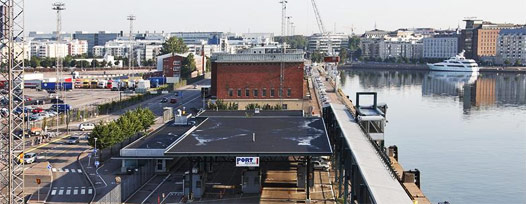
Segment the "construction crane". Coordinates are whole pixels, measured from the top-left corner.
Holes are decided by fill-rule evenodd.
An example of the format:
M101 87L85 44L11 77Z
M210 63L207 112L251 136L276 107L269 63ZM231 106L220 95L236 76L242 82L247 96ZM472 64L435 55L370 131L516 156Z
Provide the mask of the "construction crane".
M329 34L326 30L321 17L317 4L315 0L311 0L313 8L315 14L316 20L320 33L322 36L322 43L325 39L327 42L327 51L329 56L334 54L334 51L332 46L332 42L331 38Z
M322 35L325 35L326 33L326 31L321 17L315 0L311 0L312 4L316 19L319 30Z

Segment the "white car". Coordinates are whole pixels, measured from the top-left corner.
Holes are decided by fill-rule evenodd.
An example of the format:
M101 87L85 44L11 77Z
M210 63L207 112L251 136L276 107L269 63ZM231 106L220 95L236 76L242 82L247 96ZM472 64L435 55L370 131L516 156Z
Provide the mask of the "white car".
M81 123L83 124L79 124L79 130L83 131L88 130L93 130L95 128L95 124L91 123Z
M24 163L26 164L30 164L35 162L36 160L37 154L35 153L27 153L25 154L24 155Z
M324 171L329 171L330 167L330 166L329 162L319 161L312 161L314 169L318 169Z

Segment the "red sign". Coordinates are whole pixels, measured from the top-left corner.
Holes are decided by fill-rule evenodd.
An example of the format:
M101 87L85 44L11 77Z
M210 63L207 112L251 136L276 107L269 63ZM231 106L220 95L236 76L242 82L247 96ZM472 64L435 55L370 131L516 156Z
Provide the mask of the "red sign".
M331 63L331 62L336 63L338 63L340 61L340 57L338 56L327 56L329 57L324 57L324 62Z

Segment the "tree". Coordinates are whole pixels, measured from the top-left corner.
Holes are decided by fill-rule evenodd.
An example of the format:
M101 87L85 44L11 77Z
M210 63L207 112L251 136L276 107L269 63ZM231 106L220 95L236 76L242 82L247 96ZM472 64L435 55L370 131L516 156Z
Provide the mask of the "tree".
M73 57L70 55L66 55L68 56L64 57L63 62L63 66L66 67L67 67L71 65L71 61L73 61Z
M517 59L514 64L514 66L521 66L522 64L521 60L519 59Z
M175 37L171 37L164 43L163 43L161 51L162 54L166 54L170 53L174 55L174 54L179 53L184 53L188 52L188 47L187 47L182 39L182 38Z
M510 60L508 59L507 58L504 62L505 65L508 66L511 64Z
M346 48L342 48L339 54L340 60L340 64L344 64L347 60L348 56L348 52Z
M327 55L324 53L322 53L318 51L316 51L312 53L311 56L311 61L314 62L321 62L325 59L323 58Z
M31 56L30 62L30 66L34 68L40 67L41 65L41 60L38 58L34 56L32 58Z
M196 70L196 66L194 56L193 54L189 54L186 58L183 59L182 63L181 74L182 78L187 79L191 77L191 73Z
M50 58L44 58L40 63L41 66L45 68L50 67L51 67L52 64L51 63Z
M103 60L100 65L102 67L106 67L107 65L107 61L105 60Z
M115 61L114 65L117 66L121 63L120 62L118 59L117 61Z
M211 70L211 61L209 57L206 57L206 66L205 70L206 72L210 72Z
M307 46L307 41L308 43L307 37L300 35L296 35L294 36L278 36L274 38L275 41L280 43L281 44L284 42L288 44L292 49L305 49Z
M69 66L70 67L75 67L77 65L77 61L74 59L70 61Z
M91 62L91 67L95 67L93 68L98 67L99 67L99 62L97 60L93 59Z
M113 67L113 64L111 60L110 62L108 62L107 66L112 67Z

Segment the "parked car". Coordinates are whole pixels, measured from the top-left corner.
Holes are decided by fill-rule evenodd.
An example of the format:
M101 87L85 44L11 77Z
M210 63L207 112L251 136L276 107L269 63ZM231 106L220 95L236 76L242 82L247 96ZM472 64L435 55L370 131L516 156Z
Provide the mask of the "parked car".
M72 136L68 138L65 142L67 144L78 144L79 142L79 137L75 136Z
M47 112L50 116L51 117L53 117L59 114L54 110L48 109Z
M40 107L38 107L34 109L33 108L32 113L37 114L35 113L40 113L44 111L44 109Z
M93 130L95 128L95 124L93 123L82 123L80 124L79 125L79 130L83 131L88 130Z
M160 102L163 103L167 103L168 102L168 98L164 97L165 98L162 98Z
M29 119L32 121L38 121L44 119L44 117L38 114L33 114L29 116Z
M30 152L32 153L25 153L24 155L24 159L23 159L25 164L30 164L35 162L36 160L37 155L38 154L34 153Z
M170 103L174 104L177 103L177 99L175 98L171 98L170 101Z
M61 99L58 99L54 98L56 99L51 99L51 103L54 104L62 104L65 102Z
M330 166L328 162L320 161L312 161L314 169L322 170L324 171L328 171L330 168Z
M50 109L53 110L58 110L58 113L69 112L71 108L70 105L66 104L56 104L52 105Z

